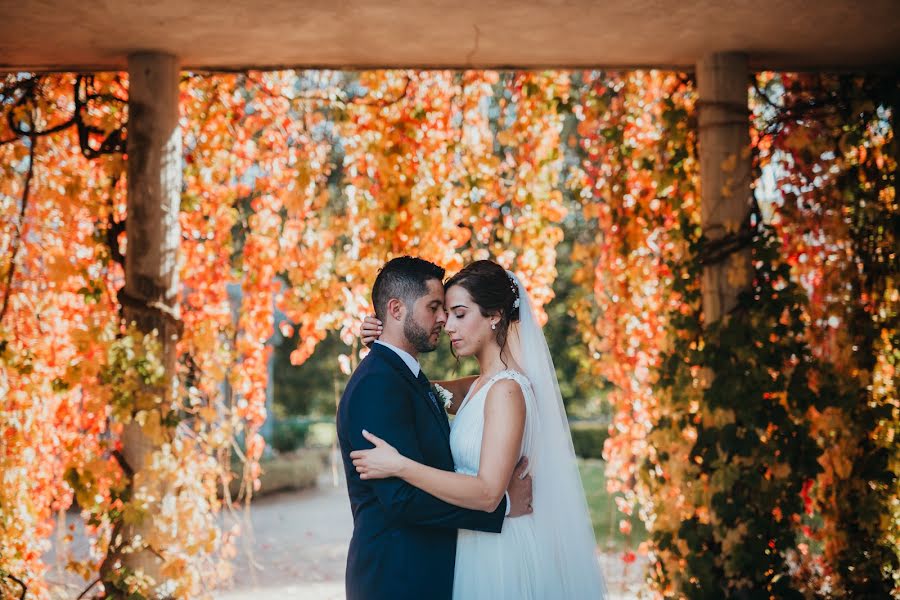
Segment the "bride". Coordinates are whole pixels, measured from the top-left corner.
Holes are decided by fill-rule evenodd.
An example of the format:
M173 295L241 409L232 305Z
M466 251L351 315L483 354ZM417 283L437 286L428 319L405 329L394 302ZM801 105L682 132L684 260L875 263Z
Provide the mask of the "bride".
M595 542L558 384L548 348L527 293L515 275L490 261L475 261L445 282L446 329L456 356L475 356L481 375L444 384L456 393L447 411L456 414L449 437L456 473L431 468L402 456L386 442L364 430L363 434L376 447L350 453L355 467L363 479L397 477L445 501L461 507L487 511L496 509L520 456L527 456L533 480L533 514L504 521L501 534L459 530L452 597L459 599L600 599L606 596L605 584L594 553ZM377 337L379 321L367 317L362 340L367 343Z

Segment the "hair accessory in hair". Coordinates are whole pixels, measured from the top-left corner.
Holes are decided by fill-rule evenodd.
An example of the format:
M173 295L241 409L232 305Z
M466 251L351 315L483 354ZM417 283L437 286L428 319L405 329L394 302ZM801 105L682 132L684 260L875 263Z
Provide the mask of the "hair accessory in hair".
M513 276L513 275L508 272L507 271L507 276L510 282L511 289L517 300L519 295L518 288L517 284Z
M510 282L512 292L514 296L514 300L511 307L515 310L519 308L520 304L518 285L515 278L513 274L507 271L507 275ZM515 316L514 319L518 319Z

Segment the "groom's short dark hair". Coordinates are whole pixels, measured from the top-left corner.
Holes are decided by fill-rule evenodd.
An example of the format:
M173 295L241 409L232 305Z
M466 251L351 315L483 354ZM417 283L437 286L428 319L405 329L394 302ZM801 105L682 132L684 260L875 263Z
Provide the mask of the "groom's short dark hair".
M392 298L398 298L411 307L414 301L428 292L427 281L434 279L442 281L446 270L426 260L408 256L402 256L388 261L380 270L373 285L372 300L377 318L384 322L386 315L388 301Z

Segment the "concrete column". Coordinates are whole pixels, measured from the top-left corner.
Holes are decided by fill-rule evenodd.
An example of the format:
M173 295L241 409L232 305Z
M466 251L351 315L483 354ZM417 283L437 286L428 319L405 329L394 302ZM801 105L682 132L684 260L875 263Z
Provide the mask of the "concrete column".
M748 93L750 72L746 55L735 53L720 53L705 57L698 62L696 70L699 98L699 148L702 206L702 225L707 238L714 243L730 233L736 233L749 214L751 196L751 172ZM749 250L745 249L731 254L720 262L709 264L704 268L702 281L704 318L707 324L717 321L735 306L738 293L749 286L751 275Z
M180 240L179 210L182 181L182 143L179 125L179 66L174 56L156 53L142 53L129 56L129 111L127 153L128 197L127 201L125 286L120 295L126 320L135 322L142 332L157 331L162 345L162 359L167 370L164 385L160 390L169 404L174 400L176 357L176 345L179 335L180 316L177 299L179 281L177 263ZM129 468L138 475L143 468L145 458L156 449L156 442L148 438L138 425L130 425L124 430L122 455ZM139 569L159 580L159 560L150 550L121 555L122 562L131 569ZM138 526L122 528L125 539L145 536L154 526L152 514ZM162 596L164 592L157 590L153 597Z

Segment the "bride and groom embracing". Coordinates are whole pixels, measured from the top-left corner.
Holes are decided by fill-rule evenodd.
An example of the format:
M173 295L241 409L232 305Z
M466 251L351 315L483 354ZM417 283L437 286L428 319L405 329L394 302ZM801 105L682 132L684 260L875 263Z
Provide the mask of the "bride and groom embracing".
M376 341L349 380L338 409L337 426L355 526L347 558L346 591L349 600L503 599L600 599L607 594L594 552L595 542L552 359L528 295L516 276L491 261L476 261L442 283L445 270L420 258L400 257L386 263L374 281L372 297L377 319L367 318L361 335L364 342ZM455 356L475 356L480 368L479 376L431 384L420 368L417 355L436 349L442 329L448 333ZM446 413L456 414L451 427Z

